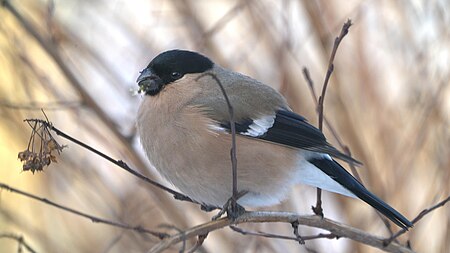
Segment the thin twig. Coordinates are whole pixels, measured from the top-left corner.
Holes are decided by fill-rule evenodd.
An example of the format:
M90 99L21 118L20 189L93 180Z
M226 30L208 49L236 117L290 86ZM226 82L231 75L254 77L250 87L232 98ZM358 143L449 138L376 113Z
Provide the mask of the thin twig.
M199 248L203 245L203 243L207 237L208 235L208 233L207 233L203 235L199 235L197 238L197 240L194 246L189 250L188 249L188 253L193 253Z
M316 93L314 87L314 83L310 75L309 70L305 67L304 66L302 70L303 74L303 75L307 83L313 99L316 107L316 109L318 105L318 101Z
M299 233L299 225L298 221L295 221L291 223L291 225L294 231L293 232L296 237L298 242L302 245L306 244L305 243L304 239L302 237Z
M183 231L179 228L174 225L170 224L161 224L157 227L162 228L171 229L177 231L179 233L183 233ZM185 238L182 242L182 244L179 250L179 252L184 252L186 248L186 240Z
M128 172L140 179L163 190L168 192L173 195L175 199L186 201L198 204L200 204L187 196L181 193L171 189L150 179L142 174L130 168L126 163L121 160L116 160L109 156L88 145L77 139L69 135L55 127L49 122L37 119L26 119L25 122L39 122L43 124L48 128L55 132L57 135L62 137L90 151L96 154L114 164L118 166Z
M197 78L197 80L203 77L207 76L211 76L216 82L220 88L223 95L226 101L228 109L230 119L230 123L232 144L230 152L232 168L232 196L231 207L233 212L237 210L237 201L239 197L237 181L237 161L236 154L237 150L236 143L236 136L235 119L233 106L232 106L227 94L220 80L213 74L209 73L205 73Z
M328 86L329 80L334 69L334 61L337 50L339 45L342 40L348 33L349 29L352 24L351 20L349 18L346 23L342 27L340 35L336 37L331 55L329 60L328 69L325 78L323 86L321 95L318 100L318 106L317 108L319 120L318 121L318 127L320 131L322 131L323 121L324 102L326 91ZM312 208L315 214L323 216L323 211L322 207L321 194L322 190L319 188L317 188L317 197L316 206Z
M323 119L325 123L325 125L330 131L341 149L345 151L343 152L350 157L352 157L351 151L348 146L343 143L339 137L336 131L325 115L323 115ZM313 99L315 103L316 107L318 107L318 101L314 87L314 84L310 76L308 69L304 66L303 71L304 77L307 82L309 88ZM377 211L378 217L382 220L390 234L393 235L393 233L389 223L388 219ZM354 164L352 163L348 163L353 174L358 181L363 185L363 182ZM321 201L320 199L321 191L318 187L317 194L318 204L315 206L321 205ZM314 212L316 213L315 207L312 207Z
M419 221L425 216L436 209L443 206L449 202L450 202L450 196L447 197L447 198L431 207L423 210L412 220L412 223L415 224ZM409 230L403 229L402 229L396 233L389 238L390 239L385 240L385 244L390 244L393 240L397 238L401 235L408 231Z
M244 0L242 2L242 0L239 2L217 21L211 28L204 32L202 39L203 41L206 37L210 37L217 33L229 23L232 19L236 17L238 13L242 10L245 5L249 2Z
M334 138L337 142L339 147L343 150L344 150L344 153L350 157L352 157L352 155L349 148L343 143L336 130L331 123L330 123L325 115L323 115L323 118L325 125L330 131ZM314 88L314 84L311 78L309 71L306 67L303 67L302 71L305 79L307 82L309 89L311 93L311 97L313 98L316 108L318 107L318 99ZM349 163L352 173L358 181L362 183L362 181L357 170L356 169L353 163Z
M319 98L319 104L318 109L319 113L319 119L318 126L319 124L319 129L322 130L323 118L324 103L326 91L328 86L329 80L334 69L334 61L339 45L343 39L348 33L349 29L352 24L351 20L349 18L346 23L344 23L339 36L335 38L333 49L329 60L328 68L323 85L322 90L321 96Z
M29 252L33 253L36 253L36 250L35 250L27 243L23 237L12 233L0 233L0 239L2 238L6 238L15 240L17 241L19 245L19 248L20 250L23 245Z
M224 204L222 208L217 214L212 217L212 220L216 220L222 217L229 209L229 208L232 204L233 198L229 198L225 204ZM242 191L238 193L235 199L236 201L248 193L248 191ZM236 209L237 208L238 205L236 205ZM244 208L242 207L241 207L242 209ZM236 211L238 210L234 210Z
M43 104L41 103L31 102L27 104L17 104L7 101L2 100L1 102L0 100L0 107L17 110L42 110L40 109L49 110L62 110L71 109L79 107L81 107L81 103L77 101L70 101L52 102Z
M336 140L339 146L344 152L344 153L350 157L352 157L351 151L348 146L343 143L340 139L336 131L325 115L323 115L323 119L325 123L325 126L329 129ZM308 69L304 66L303 71L304 77L307 82L309 88L312 96L315 103L316 107L318 107L318 100L315 92L314 85L309 73ZM377 211L378 217L382 220L390 234L393 235L392 229L389 222L387 218ZM363 182L354 164L352 163L348 163L353 174L358 181L363 185ZM318 187L317 194L317 198L318 204L315 206L321 205L320 195L322 191ZM314 212L316 213L315 207L312 207Z
M112 221L96 217L68 207L61 205L49 200L21 190L11 187L5 184L0 182L0 188L36 200L63 210L77 215L89 219L95 223L101 223L130 230L133 230L140 233L146 233L159 238L159 239L163 239L169 236L169 235L165 233L155 232L147 229L140 226L133 226L126 224Z
M121 231L120 234L117 235L113 238L112 239L106 246L102 252L103 253L107 253L111 251L123 237L124 233L124 231Z

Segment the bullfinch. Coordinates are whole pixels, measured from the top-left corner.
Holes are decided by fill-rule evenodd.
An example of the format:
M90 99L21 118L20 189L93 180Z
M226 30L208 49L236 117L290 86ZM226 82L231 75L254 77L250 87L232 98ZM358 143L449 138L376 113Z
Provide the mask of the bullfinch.
M232 195L232 175L230 155L231 140L230 117L226 101L216 80L221 82L234 110L237 152L237 179L238 191L248 192L237 201L242 206L258 207L273 205L283 200L293 185L301 183L348 196L359 198L373 207L399 226L406 229L414 224L378 197L369 191L338 163L334 158L357 164L356 160L332 147L321 132L303 117L293 112L282 95L271 87L242 74L225 69L199 53L182 50L170 50L157 55L140 74L137 80L139 90L144 96L138 111L137 127L142 145L148 158L161 175L187 195L198 202L206 205L219 207L223 206Z

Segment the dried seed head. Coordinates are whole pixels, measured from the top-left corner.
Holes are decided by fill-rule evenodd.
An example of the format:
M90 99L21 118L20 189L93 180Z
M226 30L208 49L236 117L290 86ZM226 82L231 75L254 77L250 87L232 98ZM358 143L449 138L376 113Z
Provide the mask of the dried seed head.
M57 143L57 142L50 133L50 129L49 128L50 124L46 121L38 120L26 120L31 127L32 131L29 142L28 148L23 151L18 153L18 158L23 164L23 171L30 171L33 173L36 171L42 171L45 166L49 166L53 162L57 162L56 156L52 153L55 151L59 154L66 147Z

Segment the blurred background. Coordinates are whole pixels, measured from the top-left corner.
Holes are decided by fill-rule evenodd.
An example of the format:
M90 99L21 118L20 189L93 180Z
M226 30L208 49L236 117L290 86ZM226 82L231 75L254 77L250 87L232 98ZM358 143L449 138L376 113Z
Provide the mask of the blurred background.
M367 187L410 219L450 194L450 4L447 0L377 1L352 0L348 1L280 1L210 0L188 1L171 0L133 1L118 0L70 1L2 0L0 15L0 182L99 217L167 232L177 231L158 227L163 224L183 229L208 221L214 213L204 213L195 205L174 200L169 194L142 182L110 163L66 140L56 137L59 143L68 146L57 160L42 172L23 172L17 153L27 148L31 129L23 120L27 118L44 118L41 107L57 128L128 164L142 173L169 186L155 171L143 155L135 128L135 115L142 96L132 96L129 88L136 88L135 80L140 72L156 54L169 49L180 48L202 52L221 65L253 77L280 90L295 111L307 117L312 124L317 125L314 100L302 73L303 66L309 69L317 94L321 90L333 42L345 21L350 18L354 24L338 50L325 102L325 115L335 129L340 140L364 166L357 169ZM146 252L158 239L134 232L96 223L45 204L1 189L0 194L0 232L20 235L38 252ZM240 235L227 228L210 234L199 252L307 252L306 248L293 241ZM402 243L410 242L412 248L419 252L447 252L450 247L450 206L446 205L426 216L409 232L398 239ZM360 201L324 192L323 196L325 216L380 236L389 236L389 232L374 210ZM264 210L280 210L311 214L311 205L315 204L315 188L300 185L292 189L287 201ZM306 242L307 247L315 252L379 252L379 250L345 239L334 240L320 239ZM251 224L239 227L292 236L292 227L287 224ZM0 237L0 252L17 252L18 242ZM328 127L324 132L330 142L341 149ZM318 234L319 230L301 227L301 235ZM179 251L179 244L170 251Z

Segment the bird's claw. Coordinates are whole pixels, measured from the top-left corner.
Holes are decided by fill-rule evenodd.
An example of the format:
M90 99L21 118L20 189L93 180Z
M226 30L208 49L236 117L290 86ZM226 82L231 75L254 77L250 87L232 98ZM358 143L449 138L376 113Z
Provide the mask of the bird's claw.
M217 215L213 216L212 220L216 220L223 216L223 214L227 213L227 217L233 221L234 221L241 215L245 213L245 208L237 203L236 198L235 200L232 196L225 204L222 209Z

